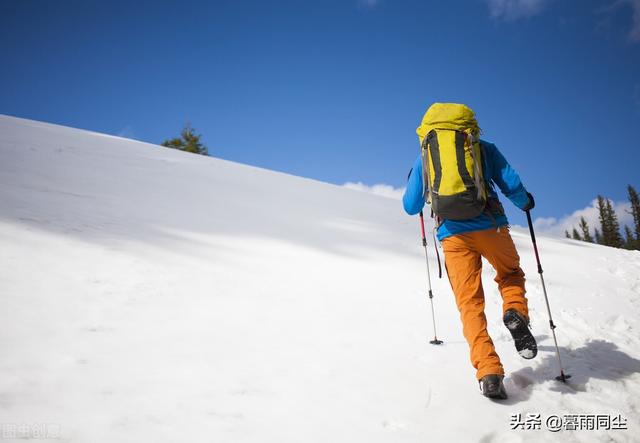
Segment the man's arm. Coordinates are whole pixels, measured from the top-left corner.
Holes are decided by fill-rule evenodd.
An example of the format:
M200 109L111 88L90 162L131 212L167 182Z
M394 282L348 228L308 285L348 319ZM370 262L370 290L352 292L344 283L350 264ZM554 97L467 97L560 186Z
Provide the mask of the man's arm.
M516 171L512 168L505 158L495 145L489 143L485 143L485 152L487 156L487 160L491 163L493 171L492 179L498 186L502 192L514 205L525 211L533 202L522 183L520 178Z
M423 185L422 160L421 156L418 156L410 173L405 192L403 196L403 202L404 210L410 215L414 215L420 212L424 206Z

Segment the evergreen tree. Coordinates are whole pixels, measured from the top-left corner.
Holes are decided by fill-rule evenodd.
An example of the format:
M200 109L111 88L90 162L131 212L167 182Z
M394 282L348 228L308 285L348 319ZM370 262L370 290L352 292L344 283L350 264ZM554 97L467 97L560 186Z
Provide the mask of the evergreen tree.
M596 227L595 231L594 236L595 243L600 244L602 244L602 239L599 231Z
M183 129L180 137L166 140L162 143L162 146L182 150L188 152L204 155L208 155L207 147L200 142L201 135L195 133L194 129L188 124Z
M634 222L635 238L640 244L640 199L638 194L634 187L628 184L628 190L629 200L631 204L631 212Z
M634 237L633 233L627 224L626 226L625 224L625 234L626 238L625 241L624 248L630 250L637 249L637 241Z
M589 228L586 219L582 216L581 215L579 226L582 232L582 237L584 241L588 242L593 243L593 239L591 236Z
M574 226L572 233L572 238L576 240L582 240L579 233Z
M611 243L610 245L617 248L621 248L623 245L623 241L622 237L620 233L620 228L616 213L615 212L612 207L611 202L608 198L606 201L606 209L609 227L610 229Z
M604 198L599 194L597 197L597 205L601 230L601 235L599 243L605 245L610 246L611 239L610 238L610 230L609 226L608 215Z

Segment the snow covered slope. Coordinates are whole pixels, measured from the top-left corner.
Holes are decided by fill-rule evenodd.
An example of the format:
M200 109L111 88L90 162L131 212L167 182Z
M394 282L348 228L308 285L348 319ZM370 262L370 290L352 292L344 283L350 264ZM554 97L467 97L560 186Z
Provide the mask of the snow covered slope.
M448 280L434 278L435 306L440 348L427 343L433 336L418 220L404 214L398 201L306 179L168 149L131 140L0 115L0 431L7 442L16 437L51 438L71 442L482 442L554 441L638 441L640 433L640 254L567 240L539 238L539 245L564 364L572 377L567 386L553 380L558 370L528 232L513 231L527 277L532 322L541 351L534 361L520 359L500 318L500 298L489 265L484 274L490 330L506 369L509 401L493 403L479 394ZM628 430L546 430L545 419L553 414L622 414ZM541 430L511 430L511 414L541 414ZM430 245L431 269L438 269Z

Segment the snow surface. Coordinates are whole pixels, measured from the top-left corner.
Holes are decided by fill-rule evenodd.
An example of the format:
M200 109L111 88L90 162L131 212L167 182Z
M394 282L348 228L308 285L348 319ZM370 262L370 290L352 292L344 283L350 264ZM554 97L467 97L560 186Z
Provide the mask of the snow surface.
M564 365L572 377L566 386L552 379L559 372L528 232L515 229L513 235L525 269L533 329L539 343L539 355L530 362L519 357L500 319L500 298L491 268L485 264L484 279L490 332L507 371L508 401L493 402L480 395L448 280L433 278L435 312L441 347L429 345L433 332L426 287L425 265L417 218L405 215L398 201L324 183L111 136L0 115L0 431L9 442L16 426L52 425L58 442L409 442L640 441L640 254L563 239L539 238L539 246ZM585 431L511 430L511 414L530 414L620 414L627 419L627 430ZM433 247L429 245L430 267L437 270Z

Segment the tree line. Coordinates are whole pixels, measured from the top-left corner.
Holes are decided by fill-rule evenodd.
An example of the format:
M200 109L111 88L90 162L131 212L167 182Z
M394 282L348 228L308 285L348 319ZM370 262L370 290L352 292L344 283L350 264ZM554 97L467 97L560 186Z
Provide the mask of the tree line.
M568 238L619 248L634 250L640 250L640 200L637 190L629 184L627 188L628 193L628 197L631 204L631 212L633 219L633 229L626 225L624 227L624 238L621 233L620 226L617 215L613 208L610 200L600 195L597 196L597 206L599 217L600 228L595 228L593 236L586 220L581 215L578 230L574 226L571 235L567 230L564 235Z

